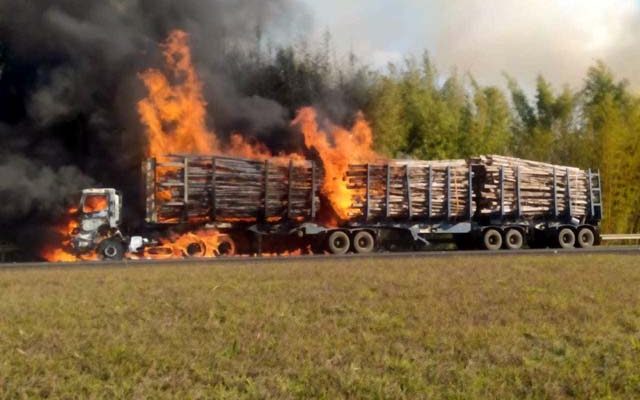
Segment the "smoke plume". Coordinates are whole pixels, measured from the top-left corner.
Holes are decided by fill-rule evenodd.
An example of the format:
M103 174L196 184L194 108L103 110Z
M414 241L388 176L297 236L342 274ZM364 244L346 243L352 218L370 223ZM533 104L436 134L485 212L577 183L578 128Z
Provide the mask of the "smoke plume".
M204 81L205 97L209 100L208 111L219 130L229 133L240 129L250 135L269 134L288 129L288 113L275 101L254 96L244 97L227 73L229 61L224 56L231 49L250 49L261 44L262 37L268 35L273 41L304 33L309 23L307 9L294 0L180 0L62 0L54 2L0 0L0 177L0 218L3 222L0 237L31 237L63 212L67 198L89 184L123 189L128 209L134 211L139 199L139 163L145 152L145 137L135 105L146 94L138 74L145 69L162 65L162 57L158 45L173 28L189 32L196 65Z

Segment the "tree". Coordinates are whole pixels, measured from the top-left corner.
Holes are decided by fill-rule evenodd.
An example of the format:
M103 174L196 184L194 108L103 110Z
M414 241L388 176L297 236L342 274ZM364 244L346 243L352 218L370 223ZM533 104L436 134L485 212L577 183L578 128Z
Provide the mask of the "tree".
M509 154L513 139L511 128L511 114L507 100L502 92L497 87L482 87L471 77L473 95L472 103L467 109L466 117L467 121L464 137L465 155L494 153Z
M409 128L409 124L405 116L405 111L403 93L401 85L398 81L397 77L389 76L385 76L380 78L373 90L373 94L372 99L368 108L367 115L371 121L373 129L375 133L375 143L377 150L381 153L390 157L395 157L404 151L406 145Z
M604 230L611 232L630 232L638 229L638 196L640 196L640 172L638 171L640 154L640 100L632 96L628 91L626 81L616 82L612 72L601 61L589 69L582 94L585 119L585 144L592 151L592 162L600 167L602 175L604 204Z

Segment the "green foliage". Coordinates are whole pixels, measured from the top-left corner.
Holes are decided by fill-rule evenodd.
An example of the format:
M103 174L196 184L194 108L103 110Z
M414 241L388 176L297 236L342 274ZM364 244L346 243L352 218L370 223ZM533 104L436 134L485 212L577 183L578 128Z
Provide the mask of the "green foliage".
M350 54L346 64L338 63L333 55L330 33L325 34L321 43L315 47L303 42L267 53L261 51L259 30L257 30L255 52L247 55L235 50L225 56L226 64L246 95L257 95L276 100L294 114L297 108L311 104L318 107L335 122L348 125L357 111L363 111L374 129L375 146L379 152L389 157L408 157L422 159L460 158L479 154L496 153L584 168L601 169L603 174L605 215L604 226L606 232L640 232L640 149L639 96L631 92L626 81L618 81L604 62L598 62L588 70L583 86L578 90L568 87L554 88L544 76L537 76L534 87L523 89L514 78L506 75L506 91L499 87L482 85L469 75L461 76L454 70L448 74L441 74L427 53L420 59L409 57L404 62L390 65L387 72L375 71L360 62L354 54Z
M511 114L508 102L503 93L497 87L482 87L472 80L473 94L473 104L471 109L466 112L470 123L463 133L462 142L465 146L463 151L463 155L497 153L509 155L512 141L511 125Z
M605 216L604 227L606 231L619 232L630 232L639 230L638 219L638 209L640 194L640 99L631 96L624 81L616 83L610 70L601 62L589 70L583 93L584 99L585 125L586 137L590 142L594 155L592 161L597 162L603 174Z
M480 152L498 153L509 153L509 147L512 140L510 128L510 108L504 95L497 87L481 87L470 77L471 84L467 86L455 71L443 81L429 57L425 55L420 66L414 59L407 60L403 66L393 66L389 75L382 77L376 86L366 113L373 123L378 149L389 156L400 157L406 156L428 159L461 157Z
M494 399L640 398L640 321L639 270L627 256L570 255L566 256L481 258L471 257L412 259L292 260L255 267L242 261L221 265L161 265L140 267L9 270L0 272L0 398L113 398L248 399L285 398Z

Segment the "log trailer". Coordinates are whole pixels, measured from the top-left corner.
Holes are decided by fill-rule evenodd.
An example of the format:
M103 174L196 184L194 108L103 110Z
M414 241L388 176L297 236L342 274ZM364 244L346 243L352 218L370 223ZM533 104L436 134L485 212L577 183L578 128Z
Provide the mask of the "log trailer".
M103 259L120 259L128 255L140 255L161 246L158 238L174 233L212 230L220 234L214 254L262 253L264 242L286 243L320 252L336 254L373 252L379 249L424 248L438 242L455 243L459 249L481 248L492 250L528 247L586 248L600 244L599 223L602 216L600 173L500 156L483 156L462 160L417 161L399 160L378 163L350 165L345 178L351 197L347 218L338 223L324 222L333 220L329 200L320 194L324 176L322 168L312 161L275 159L262 161L220 156L171 156L147 159L143 164L146 200L145 230L137 235L128 235L121 229L123 197L116 189L85 189L82 193L79 216L79 227L72 233L71 246L76 254L94 251ZM184 256L202 255L204 243L196 239L185 248Z

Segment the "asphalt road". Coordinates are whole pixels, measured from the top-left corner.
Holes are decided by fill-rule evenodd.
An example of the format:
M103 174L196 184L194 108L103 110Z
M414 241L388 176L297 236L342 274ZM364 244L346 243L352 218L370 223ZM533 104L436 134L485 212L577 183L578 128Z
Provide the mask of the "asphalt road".
M235 264L281 263L286 260L317 262L334 262L340 259L375 258L405 259L410 258L426 258L469 257L508 257L521 255L534 256L551 256L603 254L615 254L633 257L633 262L637 262L640 267L640 246L611 246L595 247L591 249L533 249L488 251L484 250L464 251L456 251L452 250L444 251L398 252L383 252L367 254L325 255L277 256L265 256L261 257L241 256L210 258L196 258L152 260L97 261L62 263L32 262L22 263L8 263L0 264L0 269L43 268L72 267L128 267L182 263L187 264L210 264L214 265Z

